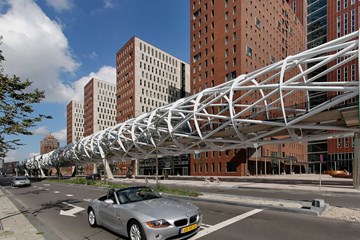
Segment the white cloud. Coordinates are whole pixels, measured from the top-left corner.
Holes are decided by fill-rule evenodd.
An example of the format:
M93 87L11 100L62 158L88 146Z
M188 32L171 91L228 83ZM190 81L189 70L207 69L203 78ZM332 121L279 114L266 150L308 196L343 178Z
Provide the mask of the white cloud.
M55 11L60 12L64 11L65 10L71 10L73 6L73 4L72 0L46 0L47 5L48 5L54 8Z
M75 94L72 100L79 102L83 102L84 92L84 86L92 79L90 78L95 78L115 84L116 82L116 70L114 67L108 66L102 66L97 73L92 72L87 76L82 77L78 80L73 83L73 87L75 90Z
M32 133L35 135L45 135L49 134L49 131L48 131L46 126L42 126L34 130L32 130Z
M93 52L87 55L84 56L91 59L96 59L98 56L96 52L94 50Z
M104 8L110 8L114 7L114 4L112 0L105 0L103 1L104 3Z
M51 133L51 135L53 135L58 141L62 141L66 140L66 131L67 133L66 129L62 129L62 130L55 132Z
M34 1L30 0L8 0L9 8L6 13L0 15L0 32L3 37L3 42L1 46L6 61L2 63L6 73L11 75L14 74L24 79L28 79L33 82L32 87L36 87L45 91L47 101L63 103L69 101L74 95L74 89L69 85L62 82L59 77L61 73L73 74L79 64L74 58L69 47L68 41L62 30L61 24L48 18L46 15Z
M21 162L32 157L40 155L40 153L34 153L24 154L23 152L15 150L11 150L6 154L8 155L4 158L4 162L12 162L17 161Z

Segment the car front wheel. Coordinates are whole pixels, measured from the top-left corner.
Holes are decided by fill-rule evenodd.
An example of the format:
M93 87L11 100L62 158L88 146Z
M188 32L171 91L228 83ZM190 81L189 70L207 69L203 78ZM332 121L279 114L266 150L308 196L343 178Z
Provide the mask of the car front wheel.
M129 225L128 232L128 234L131 240L146 240L146 237L142 228L140 224L136 221L132 221Z
M88 212L88 220L89 224L91 227L95 227L97 226L96 217L93 209L90 209Z

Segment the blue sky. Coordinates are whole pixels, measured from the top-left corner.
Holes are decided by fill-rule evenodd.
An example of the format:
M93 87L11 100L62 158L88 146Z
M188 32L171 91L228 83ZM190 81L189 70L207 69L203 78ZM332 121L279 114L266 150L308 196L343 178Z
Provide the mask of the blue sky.
M0 47L6 60L3 64L6 73L10 75L15 74L21 78L33 81L33 86L45 91L47 98L40 104L35 106L36 112L52 115L54 119L41 122L31 130L35 135L19 137L25 145L14 151L9 152L6 161L23 160L31 156L39 154L40 142L46 134L51 133L60 140L61 147L66 144L66 104L71 100L82 100L84 84L93 76L115 84L115 56L117 51L134 35L189 63L190 48L189 11L190 4L188 0L41 0L1 0L0 5L0 33L3 37Z

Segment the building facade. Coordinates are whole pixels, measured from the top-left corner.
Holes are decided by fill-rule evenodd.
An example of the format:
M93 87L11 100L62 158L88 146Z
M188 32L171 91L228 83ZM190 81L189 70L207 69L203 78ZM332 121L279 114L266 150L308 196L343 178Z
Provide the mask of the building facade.
M190 6L191 12L190 16L191 70L191 93L195 94L207 88L212 87L233 79L242 74L246 74L285 58L290 55L304 51L306 47L304 23L305 15L304 1L298 0L280 1L282 0L270 1L261 0L257 1L247 0L242 1L228 0L217 1L213 0L190 0ZM279 146L267 146L257 149L238 149L215 152L209 152L192 155L190 167L192 175L206 175L237 176L241 175L279 172L291 172L295 169L288 169L293 162L289 159L295 159L299 167L307 162L306 144L292 143ZM287 103L292 105L304 100L303 96L297 95ZM242 104L248 104L260 95L244 98ZM220 109L208 109L209 113L216 113ZM258 162L258 172L256 173L256 162Z
M136 37L132 37L117 53L116 58L117 80L117 122L119 123L135 117L172 102L189 94L190 85L188 80L190 76L189 69L189 64Z
M357 0L338 0L334 1L328 1L327 8L328 14L327 40L330 41L356 31L360 29L360 2ZM353 137L345 137L347 138L332 139L327 141L327 159L325 167L328 169L337 170L345 170L352 173L352 161L354 157L354 144ZM331 73L327 75L329 81L359 81L358 76L359 76L358 59L350 61ZM358 96L346 102L339 104L344 107L354 105L358 105ZM328 93L328 98L335 97L329 94ZM328 65L331 67L332 63Z
M307 40L309 49L343 36L358 30L360 26L360 5L358 0L309 0L307 8ZM352 137L343 138L312 142L308 144L309 162L311 172L318 172L320 160L322 159L323 165L322 169L327 170L343 170L352 171L352 160L354 156L353 141ZM334 71L322 77L322 81L358 81L358 66L356 60L352 60ZM312 105L323 102L328 99L334 97L334 94L324 94L320 95L313 93L310 100ZM358 104L358 98L353 98L355 99L339 104L345 107L351 105ZM332 66L336 63L329 63L328 67ZM321 71L326 70L326 67L320 70Z
M73 143L83 138L84 130L84 104L82 103L77 102L73 101L70 101L67 106L67 144Z
M47 153L48 153L60 147L59 141L52 135L50 134L45 137L45 138L41 140L40 145L40 153L41 155Z
M117 52L116 57L117 82L116 87L117 107L116 122L120 123L175 101L189 95L190 88L189 78L190 80L189 64L154 46L134 36ZM188 160L181 161L177 161L176 167L170 164L172 158L163 158L159 160L160 164L160 175L163 169L168 169L170 174L175 174L188 175L188 170L189 164ZM153 174L154 159L141 161L137 167L139 174L144 175ZM125 173L125 168L131 165L128 161L126 165L123 163L116 168ZM183 155L180 159L184 159Z
M99 131L103 130L116 124L116 103L115 88L115 84L110 83L105 81L93 78L85 85L84 90L84 137L95 133Z

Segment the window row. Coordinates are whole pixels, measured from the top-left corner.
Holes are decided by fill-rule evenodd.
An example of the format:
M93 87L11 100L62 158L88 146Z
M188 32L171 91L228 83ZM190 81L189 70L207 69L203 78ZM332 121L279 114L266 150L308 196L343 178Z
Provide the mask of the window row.
M143 52L148 54L160 60L161 61L165 62L175 67L179 66L178 65L178 61L172 57L168 56L167 54L163 53L162 52L157 50L152 47L148 46L144 43L140 42L140 51L144 51ZM144 56L144 54L141 55Z

